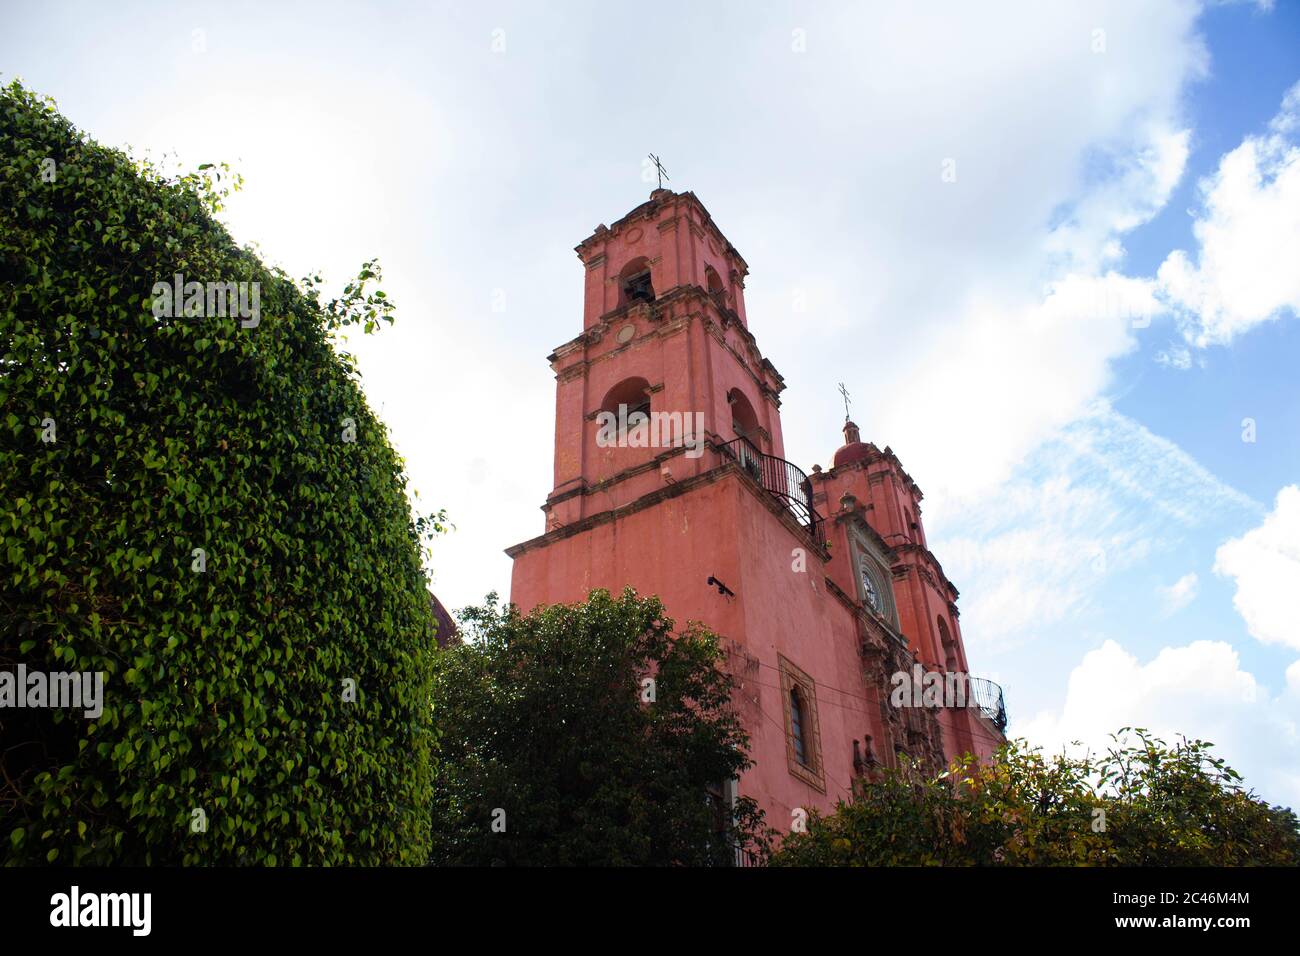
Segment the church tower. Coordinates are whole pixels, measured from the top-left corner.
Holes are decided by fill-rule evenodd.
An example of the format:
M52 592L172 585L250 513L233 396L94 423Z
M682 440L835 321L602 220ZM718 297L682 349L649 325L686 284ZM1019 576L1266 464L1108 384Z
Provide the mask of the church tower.
M755 766L728 789L755 797L771 825L785 831L802 810L829 811L862 780L905 755L934 767L963 752L986 755L1001 742L1005 719L997 685L973 681L972 700L922 706L920 682L967 671L953 588L926 544L920 516L921 492L892 453L862 442L852 421L830 469L807 473L784 459L780 411L783 380L749 331L744 295L747 265L694 194L660 189L612 226L601 225L575 249L585 269L584 331L548 356L557 380L554 485L544 504L544 534L506 550L513 559L512 600L525 612L540 604L583 601L594 588L657 594L678 623L698 619L724 638ZM906 696L894 693L906 676Z

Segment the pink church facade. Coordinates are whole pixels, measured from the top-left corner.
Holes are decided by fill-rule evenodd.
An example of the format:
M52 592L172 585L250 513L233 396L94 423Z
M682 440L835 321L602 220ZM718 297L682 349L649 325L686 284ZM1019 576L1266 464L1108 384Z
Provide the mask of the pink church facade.
M1001 689L969 675L956 602L958 593L925 543L920 490L892 452L861 441L851 421L829 468L806 473L785 460L780 415L781 377L748 330L743 292L747 266L693 193L661 190L610 227L602 226L576 248L586 270L583 332L549 356L557 381L554 486L544 505L545 533L506 550L514 560L511 598L524 612L540 604L583 601L594 588L659 595L678 624L696 619L724 637L737 689L735 703L750 735L753 767L724 790L754 797L777 829L788 830L802 811L830 811L866 778L906 756L933 768L967 752L984 758L1005 740ZM653 419L655 429L628 429L612 442L608 422L620 409ZM916 677L926 688L947 687L945 699L923 694Z

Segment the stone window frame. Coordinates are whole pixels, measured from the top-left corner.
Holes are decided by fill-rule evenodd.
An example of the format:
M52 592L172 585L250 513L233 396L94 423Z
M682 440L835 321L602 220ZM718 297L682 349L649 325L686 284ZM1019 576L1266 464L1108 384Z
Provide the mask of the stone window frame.
M816 683L809 675L782 655L778 654L786 744L787 762L790 773L822 793L826 792L824 767L821 745ZM805 753L811 760L810 764L801 763L796 756L790 700L792 690L798 688L805 710L803 716Z
M855 572L854 578L856 594L863 607L872 613L876 614L892 627L898 628L898 613L892 583L892 576L883 558L862 532L861 529L855 528L852 537L854 557L853 564ZM864 569L869 573L882 599L883 607L881 611L876 611L867 601L862 579Z

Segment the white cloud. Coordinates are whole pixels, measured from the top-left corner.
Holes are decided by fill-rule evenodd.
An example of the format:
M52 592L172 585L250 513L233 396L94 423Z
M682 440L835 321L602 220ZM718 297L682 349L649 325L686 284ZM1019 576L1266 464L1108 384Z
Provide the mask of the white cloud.
M994 488L1042 441L1083 413L1108 384L1110 362L1134 348L1133 326L1159 308L1152 283L1111 271L1126 233L1160 210L1183 171L1188 142L1183 92L1208 71L1197 3L1054 5L1028 0L1006 4L996 17L968 2L823 6L746 9L743 18L717 18L693 3L665 0L656 15L679 26L666 60L628 59L610 72L607 39L643 28L641 11L590 5L585 27L523 4L502 4L489 19L467 10L416 8L360 21L343 5L319 3L309 23L284 11L257 11L259 43L249 45L214 22L205 56L193 55L184 11L91 13L34 7L1 39L7 60L101 140L177 151L190 163L241 158L249 189L229 206L233 231L297 273L317 264L338 280L365 257L381 256L399 324L356 346L367 395L385 419L428 508L446 505L459 530L435 547L436 589L452 608L479 599L490 586L507 592L510 564L501 549L542 531L539 507L552 484L553 379L544 356L581 331L582 272L571 249L595 224L624 214L649 193L640 175L646 129L658 129L673 188L695 190L748 261L747 301L752 331L787 382L782 414L789 457L805 465L828 459L837 440L835 380L860 397L853 410L868 440L893 444L938 514L942 499ZM167 49L166 83L129 86L134 48ZM195 123L194 103L253 132L232 142L228 124ZM696 64L713 62L724 47L728 64L702 85ZM791 52L791 28L806 29L806 53ZM490 311L495 288L508 293L508 312ZM492 53L493 28L507 30L507 50ZM941 180L942 162L956 160L956 182ZM130 45L99 42L117 32L134 38ZM805 312L793 311L794 289L804 290ZM1097 27L1105 27L1105 52L1094 52Z
M1193 226L1199 249L1195 264L1182 249L1171 253L1158 271L1161 294L1179 313L1187 340L1198 347L1227 343L1252 327L1288 312L1300 314L1300 141L1300 86L1298 82L1287 94L1266 135L1246 138L1240 146L1223 156L1215 173L1200 183L1203 206Z
M1100 647L1087 653L1070 674L1064 703L1060 711L1045 711L1013 723L1009 731L1055 753L1077 740L1096 751L1106 748L1109 735L1126 726L1147 728L1171 744L1180 735L1213 742L1217 754L1245 776L1245 781L1272 802L1300 806L1300 777L1287 769L1300 763L1300 736L1297 732L1300 698L1290 694L1274 697L1248 672L1241 669L1237 652L1227 642L1199 641L1180 647L1166 647L1144 664L1113 640L1106 640Z
M1300 297L1300 151L1287 138L1300 131L1300 88L1297 83L1264 138L1250 138L1222 159L1218 173L1202 184L1207 212L1195 227L1201 250L1199 269L1192 269L1181 254L1170 256L1156 279L1072 273L1052 284L1043 304L998 315L1002 337L971 335L979 326L977 311L968 310L943 356L927 358L946 385L908 403L904 415L936 421L952 431L941 452L963 463L954 486L941 464L933 472L943 477L928 511L937 546L967 595L964 619L968 643L999 645L1084 609L1109 573L1169 547L1204 520L1215 497L1246 517L1260 506L1222 484L1178 448L1117 415L1086 412L1088 398L1104 390L1111 361L1135 345L1131 328L1144 326L1174 303L1186 337L1156 354L1157 363L1180 370L1205 361L1195 350L1214 340L1226 340ZM1187 137L1166 127L1135 152L1105 155L1104 168L1120 171L1091 192L1050 238L1060 260L1085 268L1103 268L1113 250L1106 244L1148 217L1166 201L1186 160ZM1300 634L1300 621L1260 579L1288 567L1256 549L1238 563L1253 562L1239 586L1238 606L1265 634ZM1192 574L1163 593L1167 615L1194 599L1198 579ZM1040 442L1003 485L995 484L1008 465ZM963 395L979 394L979 400L953 408L950 397L953 386ZM925 469L920 477L930 499L937 488ZM981 428L979 418L989 414L1004 429Z
M1121 414L1101 401L1037 449L997 494L943 502L931 542L946 571L962 590L962 628L968 647L990 651L1014 646L1045 625L1082 612L1110 578L1176 546L1193 530L1230 515L1249 520L1263 511L1259 504L1221 481L1178 447Z
M1053 229L1047 246L1072 268L1094 273L1121 256L1123 251L1117 237L1147 222L1165 205L1183 173L1189 153L1190 130L1175 130L1159 122L1136 135L1131 133L1118 142L1093 151L1091 162L1105 169L1105 177L1071 210L1068 218Z
M1173 345L1157 353L1156 362L1161 365L1179 370L1185 370L1190 369L1193 363L1191 350L1183 346Z
M1296 604L1300 591L1300 486L1292 485L1284 488L1278 493L1274 509L1258 527L1222 545L1216 553L1215 572L1234 579L1236 587L1234 605L1244 620L1251 635L1263 642L1277 644L1300 650L1300 607Z
M942 347L931 351L923 341L915 353L927 362L917 379L903 388L908 400L880 406L877 413L900 424L885 433L899 435L904 464L921 482L933 506L949 494L965 494L994 488L1020 457L1058 428L1086 414L1089 402L1108 385L1110 361L1137 346L1132 329L1160 310L1148 283L1111 273L1099 277L1070 274L1050 283L1043 298L1017 306L994 298L972 297L942 339ZM886 368L875 379L889 381L894 375Z
M1165 613L1171 615L1189 605L1195 598L1199 589L1199 580L1196 572L1189 572L1171 586L1159 588L1159 592L1163 602Z
M799 169L827 185L813 191L768 175L762 167L737 172L765 201L718 218L754 268L747 286L752 328L790 386L783 398L787 451L801 465L827 461L835 443L835 390L824 388L830 366L860 399L853 411L866 439L894 447L931 500L995 488L1036 444L1080 414L1109 385L1110 363L1136 346L1133 329L1163 310L1151 283L1112 272L1125 235L1160 211L1183 173L1190 140L1181 103L1186 84L1206 74L1206 52L1195 28L1198 4L1106 4L1086 9L1015 3L996 19L966 3L837 8L809 25L809 53L780 70L799 102L777 93L767 110L791 109L790 134L810 145L833 129L836 152L800 158ZM803 315L789 307L794 288L815 290ZM1093 31L1104 23L1106 51L1093 53ZM955 160L956 182L942 181L943 160ZM846 181L838 170L851 154L854 176Z

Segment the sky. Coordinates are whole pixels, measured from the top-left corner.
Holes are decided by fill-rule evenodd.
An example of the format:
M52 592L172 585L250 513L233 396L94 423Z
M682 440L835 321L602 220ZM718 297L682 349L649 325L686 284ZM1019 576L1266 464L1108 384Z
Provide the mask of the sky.
M922 489L928 542L957 588L970 667L1004 686L1012 733L1055 751L1075 740L1096 748L1123 725L1208 740L1269 800L1300 807L1300 196L1300 1L1254 2L714 3L110 4L0 0L0 79L20 77L98 141L189 167L227 160L246 178L222 216L235 238L297 277L321 270L335 289L377 255L397 325L353 342L368 399L389 427L425 511L445 507L456 528L434 546L433 589L454 609L509 590L508 546L540 534L552 475L554 380L545 356L581 331L582 268L572 247L649 197L646 153L660 155L675 190L694 190L751 267L745 293L751 332L786 380L782 417L787 457L805 469L830 465L844 414L836 382L846 382L864 439L893 448Z

